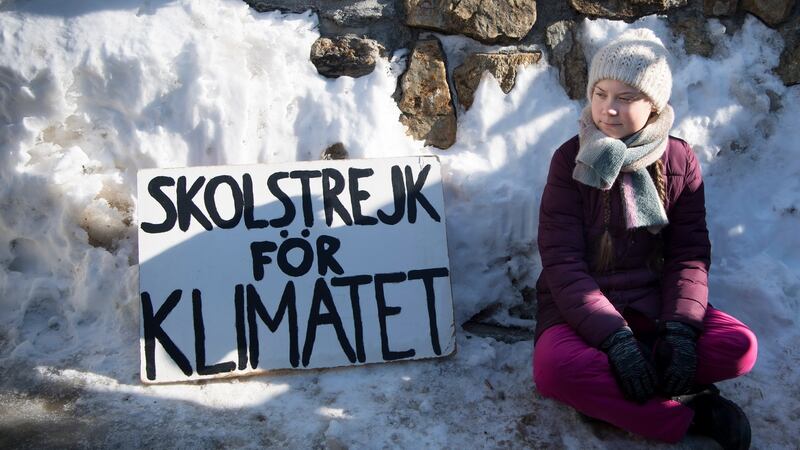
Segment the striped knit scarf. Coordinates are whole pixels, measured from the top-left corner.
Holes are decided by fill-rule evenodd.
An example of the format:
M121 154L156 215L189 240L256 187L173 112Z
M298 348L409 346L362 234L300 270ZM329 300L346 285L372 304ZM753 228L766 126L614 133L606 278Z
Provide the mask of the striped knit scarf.
M654 234L669 223L654 183L647 170L647 166L661 158L668 144L668 135L673 123L674 115L671 105L667 105L655 121L646 125L643 129L623 140L612 138L606 135L595 126L591 116L591 105L582 110L579 133L580 147L576 160L576 166L573 172L573 178L583 184L603 190L609 190L617 179L622 174L620 182L626 226L630 229L645 227Z

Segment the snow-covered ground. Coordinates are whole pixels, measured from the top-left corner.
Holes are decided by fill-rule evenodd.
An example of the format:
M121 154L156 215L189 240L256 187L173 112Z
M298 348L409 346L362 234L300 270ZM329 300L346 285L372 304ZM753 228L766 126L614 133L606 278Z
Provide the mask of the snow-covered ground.
M483 81L470 111L461 111L456 145L443 152L406 137L391 96L406 61L401 51L366 77L329 80L319 76L307 56L317 35L315 15L257 14L239 0L179 1L0 1L0 381L0 446L73 447L475 448L489 447L648 448L655 444L585 420L567 408L537 395L531 377L531 341L508 344L458 331L458 354L445 359L298 372L191 384L144 386L139 381L139 312L136 242L136 172L143 168L314 160L327 145L341 141L353 158L437 154L443 165L455 316L458 325L491 304L517 304L522 287L532 286L540 268L536 248L538 201L552 151L575 133L580 103L568 99L557 81L557 70L545 63L523 70L507 96L490 77ZM660 17L648 17L632 24L599 20L584 22L587 52L630 27L652 27L673 53L675 134L693 144L705 174L709 226L713 242L712 303L749 324L760 338L760 357L752 374L719 385L749 413L757 448L796 448L800 443L800 144L800 87L785 88L772 72L784 44L777 33L751 18L734 34L712 19L707 24L717 47L711 59L687 54ZM465 38L441 36L453 61L473 43ZM679 446L713 448L711 441L689 437ZM529 326L533 323L499 315L506 324Z

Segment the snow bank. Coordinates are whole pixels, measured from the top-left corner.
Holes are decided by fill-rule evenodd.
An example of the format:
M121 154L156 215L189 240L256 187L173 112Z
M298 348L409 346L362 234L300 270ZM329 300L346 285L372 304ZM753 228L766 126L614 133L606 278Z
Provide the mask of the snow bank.
M25 424L11 436L32 444L179 445L189 439L234 446L468 447L621 445L633 439L618 431L595 432L567 408L537 397L530 379L530 342L507 344L459 333L459 354L446 360L270 376L207 384L145 387L138 385L138 319L135 174L141 168L313 160L329 145L341 141L353 158L437 154L443 161L454 300L458 324L491 305L500 305L496 318L506 324L534 325L504 313L536 279L540 268L535 246L538 203L552 151L575 133L581 103L569 100L558 83L556 70L545 63L521 71L515 89L506 96L491 77L484 78L469 112L460 111L457 143L446 152L428 148L406 136L391 95L405 63L402 52L363 78L323 79L308 60L311 43L318 37L315 15L256 14L241 1L44 1L0 3L0 300L0 355L4 430ZM745 320L762 339L760 359L752 375L721 386L751 414L755 446L786 447L800 439L797 429L800 287L800 164L798 160L800 87L785 88L772 73L783 45L778 35L752 18L731 36L717 20L708 22L717 47L711 59L687 54L659 17L649 17L632 24L596 20L583 23L589 52L629 27L652 27L673 52L675 134L694 144L706 177L709 225L714 245L711 302ZM458 53L462 40L444 37L446 51ZM38 441L25 441L44 429L52 432ZM157 428L167 421L175 432ZM651 443L632 438L643 448Z

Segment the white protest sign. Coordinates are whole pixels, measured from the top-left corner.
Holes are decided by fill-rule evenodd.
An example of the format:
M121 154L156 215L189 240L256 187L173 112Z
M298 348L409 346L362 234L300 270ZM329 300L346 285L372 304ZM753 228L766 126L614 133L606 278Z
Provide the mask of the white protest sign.
M444 356L455 351L455 333L449 273L440 164L434 156L384 159L304 162L271 165L225 166L143 170L138 173L139 254L141 321L141 379L149 384L241 375L286 368L318 368Z

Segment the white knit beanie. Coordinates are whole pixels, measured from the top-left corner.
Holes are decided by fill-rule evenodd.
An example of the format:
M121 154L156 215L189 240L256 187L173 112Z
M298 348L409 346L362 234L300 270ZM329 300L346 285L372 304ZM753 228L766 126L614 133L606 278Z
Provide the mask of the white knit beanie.
M610 79L620 81L638 89L646 95L653 103L659 114L665 107L671 95L672 81L671 71L668 62L668 53L661 40L650 29L633 29L625 32L617 38L600 49L594 56L591 63L588 77L587 96L590 102L594 86L599 80Z

